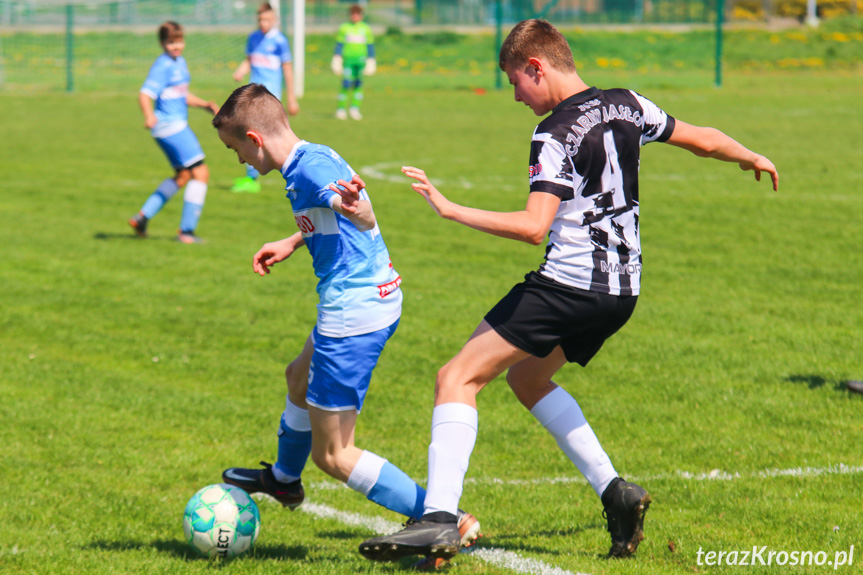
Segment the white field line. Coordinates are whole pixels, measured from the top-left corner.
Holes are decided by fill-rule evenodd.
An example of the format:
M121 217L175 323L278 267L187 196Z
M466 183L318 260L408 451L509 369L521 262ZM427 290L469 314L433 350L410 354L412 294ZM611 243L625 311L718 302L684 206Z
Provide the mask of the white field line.
M359 171L359 175L365 179L372 179L407 185L415 181L401 174L401 167L406 164L395 162L384 162L368 166L362 166ZM457 187L465 189L473 189L476 185L469 180L463 177L455 179L433 178L433 184L439 188L448 188ZM488 184L498 190L512 190L519 189L515 185L503 183ZM525 179L524 189L527 190L527 180ZM425 163L420 161L419 164Z
M502 549L490 548L475 548L470 553L493 565L519 573L539 575L586 575L581 573L575 574L569 571L550 565L538 560L522 557L516 553ZM326 505L311 503L307 502L299 509L306 512L319 517L336 520L348 525L362 527L381 535L394 533L401 528L401 524L387 521L377 517L371 517L351 512L341 511Z
M852 466L842 463L823 467L802 467L783 469L774 468L748 472L732 472L716 469L706 472L692 472L681 470L677 470L670 473L640 476L624 475L628 481L641 482L679 479L697 481L729 481L752 478L795 477L815 477L823 475L852 475L863 474L863 466ZM558 484L586 484L586 480L580 476L565 476L563 477L545 477L530 479L471 478L465 480L465 485L474 484L480 485L485 484L508 486L551 485ZM344 483L329 481L322 481L309 484L313 489L328 490L347 488Z

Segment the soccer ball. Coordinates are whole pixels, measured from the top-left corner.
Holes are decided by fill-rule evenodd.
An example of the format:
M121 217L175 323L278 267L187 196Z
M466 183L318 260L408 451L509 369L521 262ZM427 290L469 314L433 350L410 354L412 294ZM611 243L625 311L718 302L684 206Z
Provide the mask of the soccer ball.
M260 528L260 514L256 504L244 490L228 484L214 484L203 488L193 495L185 507L183 522L183 528L186 542L200 555L211 558L217 557L230 558L240 555L252 547L258 536Z

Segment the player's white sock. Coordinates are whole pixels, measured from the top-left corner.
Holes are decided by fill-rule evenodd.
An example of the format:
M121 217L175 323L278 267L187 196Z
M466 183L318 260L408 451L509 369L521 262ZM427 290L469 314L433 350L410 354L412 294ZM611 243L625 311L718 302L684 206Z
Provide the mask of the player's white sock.
M562 388L558 387L542 399L530 410L532 414L552 435L566 455L582 473L600 497L608 485L618 475L583 414L575 399Z
M181 223L180 227L183 232L194 232L197 226L203 207L208 187L208 184L199 180L192 179L187 184L184 193L184 204L181 219Z
M277 480L286 483L299 479L310 454L312 441L311 434L311 426L308 411L295 405L286 397L286 406L280 422L278 448L278 458L272 470Z
M386 460L369 451L364 451L355 465L347 481L348 487L362 494L371 500L386 508L406 516L418 519L422 515L425 496L425 490L421 487L401 470Z
M463 481L469 465L469 459L476 442L478 426L478 414L476 409L468 405L460 403L447 403L439 405L434 408L432 420L431 441L429 448L429 471L428 486L425 501L425 514L436 512L446 512L456 516L459 502L463 489Z

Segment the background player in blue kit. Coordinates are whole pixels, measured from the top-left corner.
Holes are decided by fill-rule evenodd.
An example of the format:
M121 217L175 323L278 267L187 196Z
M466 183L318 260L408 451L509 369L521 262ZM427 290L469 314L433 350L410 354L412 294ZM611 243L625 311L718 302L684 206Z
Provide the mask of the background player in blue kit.
M288 114L292 116L299 112L299 107L294 90L293 68L291 51L287 40L283 33L276 28L277 18L275 11L269 3L264 3L258 8L257 15L259 29L249 35L246 47L246 57L234 72L233 77L237 82L242 82L251 70L250 83L262 84L281 101L283 79L285 85L287 102L286 106ZM257 172L252 166L246 165L247 176L236 180L231 190L236 192L258 193L261 188Z
M159 41L165 52L155 60L139 93L139 104L144 116L145 124L175 170L175 175L163 181L146 201L140 212L128 222L140 237L146 237L148 223L177 192L185 185L183 210L177 239L184 243L200 243L195 231L205 202L209 176L208 168L204 163L204 154L194 133L188 125L188 106L203 108L214 113L219 112L216 102L204 100L189 92L190 76L186 62L182 55L185 45L182 26L174 22L166 22L159 29Z
M628 89L603 90L587 85L579 78L567 40L549 23L539 19L517 23L501 47L499 63L513 87L516 101L524 103L538 116L549 114L536 128L532 137L529 170L530 191L524 211L502 213L460 206L444 198L421 169L406 166L402 172L418 181L411 186L443 217L487 233L538 245L548 236L544 262L493 307L458 354L437 373L429 455L429 478L423 518L396 534L371 539L360 546L360 553L373 560L390 560L409 555L434 553L445 559L458 551L456 511L478 430L477 394L501 372L520 401L554 438L563 452L585 477L602 503L612 541L609 557L626 557L636 552L650 498L643 488L620 478L574 398L551 379L568 361L586 365L602 346L631 317L639 293L641 269L638 179L641 145L663 141L700 155L738 164L741 169L753 171L757 180L767 173L778 190L778 174L773 163L714 128L691 126L670 116L651 101Z
M288 238L265 244L253 257L253 270L262 276L270 273L270 267L290 257L298 249L305 245L311 253L319 297L317 321L300 354L286 368L288 392L278 434L278 458L275 466L262 462L264 469L231 468L224 471L223 480L251 492L265 492L293 510L305 500L301 476L309 454L320 469L384 507L413 519L421 515L426 492L397 467L375 454L354 446L354 431L373 370L386 343L398 325L402 305L401 279L391 263L365 187L342 157L331 148L301 140L293 132L280 102L263 85L251 84L235 90L212 121L223 143L236 152L241 163L252 164L262 175L276 169L283 175L298 231ZM480 525L470 514L458 512L460 539L467 543L476 538Z

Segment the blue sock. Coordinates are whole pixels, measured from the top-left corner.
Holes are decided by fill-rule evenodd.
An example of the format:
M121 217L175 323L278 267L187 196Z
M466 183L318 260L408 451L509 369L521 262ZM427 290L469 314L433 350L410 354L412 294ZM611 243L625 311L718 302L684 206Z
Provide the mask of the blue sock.
M168 178L162 182L146 201L140 211L148 219L154 217L171 198L175 195L178 190L178 186L173 178Z
M308 411L295 406L286 400L286 409L280 422L278 445L278 458L273 470L277 479L281 481L292 481L300 478L311 451L312 445L311 428L308 417Z
M424 510L425 490L414 481L401 470L384 459L365 450L352 471L347 483L349 487L363 494L370 500L386 508L408 517L419 519L422 515Z

